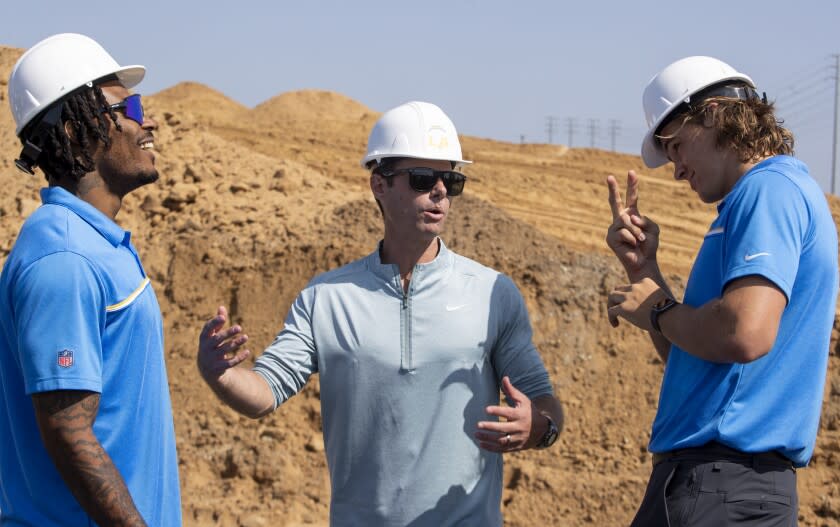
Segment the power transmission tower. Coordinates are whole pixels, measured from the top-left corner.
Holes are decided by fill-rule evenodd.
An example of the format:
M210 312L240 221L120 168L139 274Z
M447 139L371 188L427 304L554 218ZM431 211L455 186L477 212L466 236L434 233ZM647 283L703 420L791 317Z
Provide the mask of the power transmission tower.
M550 116L546 116L546 131L548 139L548 144L553 144L554 133L557 128L557 126L559 119L558 117Z
M838 163L838 150L840 150L840 54L834 54L835 62L835 97L834 120L834 137L832 153L832 161L831 184L830 193L836 195L836 180L840 178Z
M591 149L595 147L595 139L597 134L598 128L598 120L591 118L590 117L589 122L590 145Z
M611 151L615 152L616 148L616 136L620 131L621 125L619 121L615 119L610 119L610 129L611 147Z
M568 146L570 149L573 145L574 134L576 130L577 126L576 119L571 117L567 118L568 132Z

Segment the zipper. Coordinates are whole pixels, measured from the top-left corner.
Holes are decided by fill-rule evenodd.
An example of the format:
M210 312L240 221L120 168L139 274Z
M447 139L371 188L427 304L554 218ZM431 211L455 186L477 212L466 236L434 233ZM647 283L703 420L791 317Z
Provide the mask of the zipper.
M411 309L410 296L413 289L413 284L414 276L412 276L412 281L409 285L408 291L405 291L402 285L401 278L398 269L395 277L400 292L402 293L400 313L401 323L401 334L400 338L401 342L401 360L400 371L403 373L414 373L413 359L413 355L411 347Z

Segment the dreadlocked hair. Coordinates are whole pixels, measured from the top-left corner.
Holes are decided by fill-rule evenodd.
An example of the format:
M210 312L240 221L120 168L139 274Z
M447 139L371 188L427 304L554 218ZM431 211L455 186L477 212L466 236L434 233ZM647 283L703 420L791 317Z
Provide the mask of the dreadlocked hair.
M791 131L783 126L784 120L775 118L774 103L757 98L751 98L747 100L724 97L710 97L684 115L684 124L690 121L703 124L715 130L717 134L716 143L718 148L733 148L742 162L748 162L774 155L794 155L794 137Z
M93 153L100 142L107 148L111 145L109 134L110 123L99 116L103 113L107 113L117 130L121 130L114 110L110 108L99 85L84 89L66 98L63 103L61 119L45 136L42 152L38 159L38 165L42 168L46 178L66 176L78 181L87 173L95 170ZM78 147L75 153L72 142L65 129L65 123L69 124Z

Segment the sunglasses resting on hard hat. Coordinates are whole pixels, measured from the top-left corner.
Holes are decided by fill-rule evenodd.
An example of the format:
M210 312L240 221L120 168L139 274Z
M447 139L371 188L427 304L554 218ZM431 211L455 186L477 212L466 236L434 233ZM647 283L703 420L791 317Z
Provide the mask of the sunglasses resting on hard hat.
M107 108L102 110L103 112L111 110L116 110L121 111L128 118L136 122L142 126L144 121L144 111L141 102L141 94L132 94L121 101L121 102L109 105Z
M448 196L454 196L461 194L466 180L466 176L458 172L452 171L440 171L424 167L399 169L386 173L382 173L382 176L388 178L403 173L408 173L409 177L409 184L412 189L418 192L428 192L432 190L436 184L438 179L442 180Z

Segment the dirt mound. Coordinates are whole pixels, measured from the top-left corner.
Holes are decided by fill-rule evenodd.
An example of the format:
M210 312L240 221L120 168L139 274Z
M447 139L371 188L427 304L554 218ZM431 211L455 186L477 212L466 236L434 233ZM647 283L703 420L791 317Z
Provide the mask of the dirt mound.
M189 116L209 125L224 125L237 122L248 115L249 109L215 90L199 83L191 82L183 82L154 95L153 100L172 115L177 115L179 119Z
M375 122L379 115L358 102L343 95L332 92L319 90L300 90L302 91L289 92L276 96L256 106L253 110L257 117L273 124L291 121L323 121L334 122L338 121L353 122L371 119Z
M319 386L317 376L301 394L267 418L251 422L220 405L198 376L194 356L199 328L221 302L246 329L257 354L275 335L293 298L312 276L371 252L380 236L380 220L363 171L358 166L375 113L342 95L312 91L283 94L250 111L204 85L186 82L147 98L148 111L160 124L156 142L161 181L128 196L118 220L131 231L157 292L165 320L167 364L171 383L182 478L185 526L327 525L329 485L320 432ZM626 325L612 330L604 317L605 293L624 278L602 242L609 217L604 180L609 172L621 176L631 167L643 174L641 208L662 225L662 263L678 290L715 209L700 205L687 187L674 183L666 169L646 171L638 157L548 145L520 145L465 137L465 156L477 162L468 169L467 193L456 200L445 238L452 249L509 274L522 290L530 311L536 340L567 412L567 428L551 452L528 452L507 456L503 502L507 525L627 525L641 499L651 460L645 449L663 368L644 335ZM801 526L837 525L840 514L840 390L836 337L832 342L830 374L820 434L812 467L800 472ZM24 218L38 205L37 191L44 179L19 174L10 163L19 150L6 100L5 80L20 50L0 47L0 166L6 191L0 197L0 259L5 257ZM840 219L840 202L831 198L835 219Z

